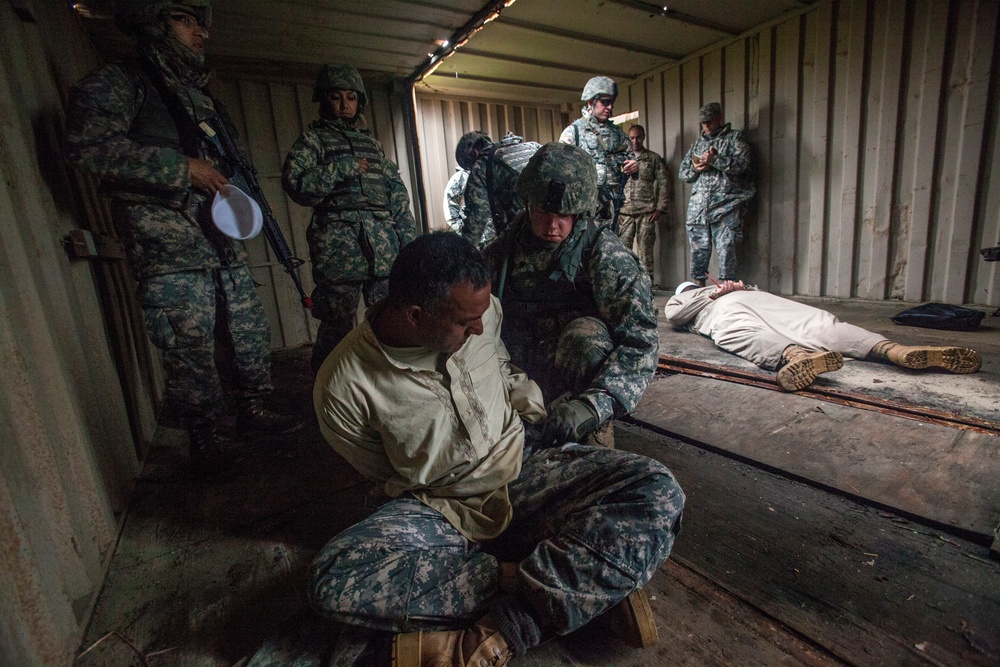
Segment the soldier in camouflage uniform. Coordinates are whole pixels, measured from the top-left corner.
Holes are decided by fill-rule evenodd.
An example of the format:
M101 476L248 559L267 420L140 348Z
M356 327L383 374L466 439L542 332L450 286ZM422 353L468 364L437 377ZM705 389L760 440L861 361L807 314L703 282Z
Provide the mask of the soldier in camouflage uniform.
M561 142L577 146L585 150L596 162L599 204L595 219L605 224L615 224L623 203L623 180L638 170L638 163L629 157L630 146L628 139L620 128L610 121L618 91L617 84L609 77L598 76L592 78L586 83L580 99L585 102L581 117L564 129L560 137Z
M370 516L333 538L313 561L312 603L324 616L352 626L393 633L393 663L396 667L504 665L550 637L571 633L601 614L606 628L636 646L648 646L658 639L646 597L641 589L668 556L680 524L684 495L671 473L659 462L635 454L536 437L526 442L525 422L548 424L539 388L510 362L498 331L503 315L490 290L489 271L479 252L466 240L448 231L422 236L401 251L390 273L389 297L370 308L364 320L327 359L318 374L314 399L321 431L334 449L384 492L383 504Z
M224 403L222 386L215 362L217 337L224 348L236 352L227 374L235 377L238 406L237 426L241 432L287 433L303 426L301 421L275 415L264 408L260 398L271 391L269 346L271 334L240 244L221 234L211 223L211 197L225 185L232 170L198 124L228 124L231 136L236 136L225 110L205 89L208 78L203 52L211 15L209 0L126 0L118 4L116 25L136 40L140 59L111 63L83 79L74 90L67 122L68 157L78 168L101 177L111 199L111 212L121 233L138 286L137 295L143 307L147 333L163 354L166 400L186 424L191 440L191 460L197 475L212 478L228 465L215 424Z
M476 151L476 158L471 170L465 193L465 237L480 247L484 247L499 233L506 229L524 205L516 192L516 183L518 176L530 158L541 146L536 142L527 142L509 130L498 144L493 143Z
M455 172L451 177L446 185L443 200L443 207L446 223L450 229L456 232L462 232L465 218L464 211L464 193L469 174L469 171L461 167L457 167Z
M399 250L416 236L416 226L409 208L409 198L395 164L387 158L380 143L365 129L362 114L367 102L366 90L358 71L349 65L331 64L323 67L318 76L312 101L320 103L320 116L289 150L283 169L283 188L296 203L315 208L307 233L314 281L312 315L320 320L312 355L312 370L317 370L327 355L352 328L361 296L367 306L385 296L389 269Z
M756 194L751 171L751 149L743 134L725 123L719 103L709 103L699 110L701 133L687 153L680 166L679 175L683 181L694 184L687 211L687 227L691 250L691 279L700 286L704 286L713 244L718 255L720 280L736 280L737 271L736 246L742 239L744 210L747 202Z
M658 154L644 147L645 131L641 125L635 125L629 129L628 135L634 157L640 168L627 179L624 192L625 200L619 219L619 235L625 247L631 249L637 233L640 253L647 272L654 281L654 251L657 221L670 205L670 185L666 175L666 163Z
M560 438L578 441L605 424L595 435L596 443L614 446L610 420L633 410L654 373L658 357L657 321L648 274L640 268L638 259L607 225L598 225L591 216L597 206L595 162L583 150L554 141L539 149L519 177L518 192L528 205L507 231L484 252L494 271L493 287L504 308L503 338L513 362L539 383L554 412L548 423L561 422L556 430Z

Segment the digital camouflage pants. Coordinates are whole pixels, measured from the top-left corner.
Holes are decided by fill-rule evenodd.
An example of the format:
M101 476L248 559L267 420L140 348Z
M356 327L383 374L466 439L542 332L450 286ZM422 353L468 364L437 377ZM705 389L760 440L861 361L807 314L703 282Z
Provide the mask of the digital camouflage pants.
M508 529L496 540L481 544L468 540L436 511L407 496L389 501L373 514L335 537L323 548L313 563L311 597L314 605L324 616L347 624L391 632L466 627L486 613L499 594L498 562L516 562L518 566L513 596L540 629L562 635L574 631L646 583L668 557L680 524L685 496L670 471L653 459L622 451L572 443L536 452L525 460L520 476L508 486L514 516Z
M270 366L270 329L248 267L241 267L173 273L144 279L138 284L138 298L143 308L147 332L153 344L161 350L165 379L165 398L181 419L188 421L212 420L223 410L223 388L216 362L217 346L222 353L226 377L232 377L237 395L244 397L261 396L271 391Z
M627 249L632 250L634 241L638 236L638 253L647 272L652 279L654 275L654 251L656 236L656 221L651 222L648 220L650 212L637 214L629 214L623 213L619 215L619 224L618 235Z
M737 246L743 238L741 216L738 210L708 225L687 225L691 254L691 279L702 283L708 270L713 244L717 253L720 280L737 280Z
M311 362L313 371L318 371L323 362L341 340L354 328L360 300L363 296L366 307L385 297L388 292L388 278L373 278L363 281L336 283L318 283L312 293L314 305L311 312L320 322L313 347Z

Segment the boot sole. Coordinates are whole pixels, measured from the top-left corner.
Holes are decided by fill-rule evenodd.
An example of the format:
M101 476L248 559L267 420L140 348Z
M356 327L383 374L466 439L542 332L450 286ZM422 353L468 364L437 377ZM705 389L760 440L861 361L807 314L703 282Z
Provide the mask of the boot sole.
M636 632L634 636L629 638L632 645L638 648L645 648L657 644L659 639L654 616L645 593L638 589L630 594L626 600L629 609L633 617Z
M900 355L896 361L901 366L912 369L941 368L957 374L966 374L978 371L981 366L981 356L973 350L967 348L953 347L918 347Z
M843 365L843 358L840 353L829 351L802 358L787 364L777 372L777 380L782 389L789 391L797 391L810 385L819 374L839 370Z
M418 632L399 634L394 637L392 645L392 659L391 663L392 667L421 667L421 643L422 633Z

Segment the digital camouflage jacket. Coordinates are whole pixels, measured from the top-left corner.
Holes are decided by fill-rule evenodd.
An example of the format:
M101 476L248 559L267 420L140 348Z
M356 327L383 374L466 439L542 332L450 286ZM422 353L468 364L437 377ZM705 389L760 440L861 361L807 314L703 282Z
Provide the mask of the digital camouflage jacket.
M742 132L735 130L727 123L710 136L701 133L684 157L679 170L679 177L686 182L694 184L687 211L687 226L706 225L716 222L737 211L742 204L753 197L756 190L751 171L751 149ZM700 173L694 170L691 157L704 153L713 145L718 153L708 170Z
M313 122L291 148L284 163L282 184L286 192L298 204L315 208L308 232L314 275L319 279L335 282L359 281L374 277L386 277L399 249L416 237L416 225L409 208L409 197L395 164L386 157L380 143L365 130L356 129L341 119L321 119ZM360 158L368 159L368 170L363 174L360 167Z

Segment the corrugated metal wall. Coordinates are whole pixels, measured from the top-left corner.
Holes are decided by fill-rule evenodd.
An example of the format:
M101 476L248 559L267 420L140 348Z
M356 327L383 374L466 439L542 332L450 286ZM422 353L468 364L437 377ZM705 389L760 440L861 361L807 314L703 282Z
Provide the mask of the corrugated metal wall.
M758 163L758 195L754 214L746 227L740 275L778 293L1000 305L1000 274L996 263L985 263L977 251L1000 241L1000 150L998 146L998 3L994 0L853 0L830 2L636 81L621 98L615 113L624 113L627 100L647 129L649 147L665 156L674 174L672 216L659 227L657 282L670 286L686 278L690 261L683 218L691 187L676 178L677 167L698 132L697 109L706 102L722 101L727 121L746 132L754 144Z
M298 137L318 115L318 104L312 101L312 85L268 82L225 71L209 85L213 93L226 105L250 151L260 183L293 253L305 262L298 271L306 292L310 294L313 286L306 233L313 209L297 205L284 194L281 184L281 171L287 152ZM272 348L283 348L311 342L317 323L302 307L292 280L277 262L262 235L246 243L254 278L259 285L258 291L272 327ZM388 157L396 162L411 194L412 209L414 186L407 156L401 97L392 94L393 82L383 81L365 81L369 99L365 115L369 129L382 144Z
M477 100L468 100L422 95L416 97L416 112L423 182L427 200L428 229L446 229L443 201L445 186L457 167L454 155L456 144L463 134L473 130L484 130L497 142L507 131L511 131L527 140L536 141L543 144L557 139L562 130L569 122L567 115L556 106L535 106Z
M118 339L128 322L109 324L102 317L102 302L109 295L99 294L96 285L119 274L85 261L69 261L62 239L85 218L81 210L97 203L65 168L59 148L66 91L95 61L66 3L0 2L0 40L5 49L0 77L0 174L0 360L0 539L0 665L69 665L116 540L117 524L138 470L137 455L122 388L125 378L117 372L111 348L129 349L130 341ZM154 415L148 387L138 381L132 415L138 439L149 435Z

